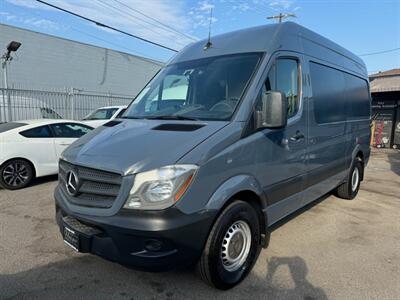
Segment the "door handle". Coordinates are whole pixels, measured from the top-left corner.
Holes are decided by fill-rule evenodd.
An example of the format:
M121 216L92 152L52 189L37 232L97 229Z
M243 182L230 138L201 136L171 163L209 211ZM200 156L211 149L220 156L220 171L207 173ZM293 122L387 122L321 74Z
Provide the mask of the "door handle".
M297 142L304 139L305 138L304 135L305 134L303 134L298 130L297 132L296 130L295 136L294 134L291 138L290 136L290 141L293 142Z
M59 145L65 146L69 146L71 144L69 143L60 143Z

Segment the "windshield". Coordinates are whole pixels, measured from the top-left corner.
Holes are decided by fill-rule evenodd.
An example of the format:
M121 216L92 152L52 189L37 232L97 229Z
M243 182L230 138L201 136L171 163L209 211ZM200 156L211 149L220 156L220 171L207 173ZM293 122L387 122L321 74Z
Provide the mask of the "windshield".
M98 109L93 112L83 119L84 120L99 120L110 119L115 113L118 109L119 108L101 108L103 109Z
M136 98L125 114L124 118L174 119L217 120L227 120L231 118L260 59L261 53L242 54L221 56L179 63L168 66L161 71Z
M41 114L42 114L42 118L49 119L62 119L62 117L57 113L51 109L49 108L40 108Z

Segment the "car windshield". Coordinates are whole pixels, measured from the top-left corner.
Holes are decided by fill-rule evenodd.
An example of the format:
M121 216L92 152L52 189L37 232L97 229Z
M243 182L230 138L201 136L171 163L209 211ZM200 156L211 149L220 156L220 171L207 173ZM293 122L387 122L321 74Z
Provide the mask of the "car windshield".
M57 113L53 110L49 108L42 107L41 109L40 107L41 115L42 113L42 118L49 119L62 119L62 117Z
M220 56L178 63L165 67L142 91L136 98L123 117L129 118L167 119L186 120L229 120L233 114L252 76L261 57L261 53L247 53L232 55Z
M118 109L119 108L102 108L96 110L83 119L84 120L101 120L110 119L115 113Z

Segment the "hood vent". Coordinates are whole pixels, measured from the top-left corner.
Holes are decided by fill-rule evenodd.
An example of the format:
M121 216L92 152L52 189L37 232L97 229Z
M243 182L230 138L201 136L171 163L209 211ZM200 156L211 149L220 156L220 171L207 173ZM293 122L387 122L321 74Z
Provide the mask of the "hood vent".
M121 121L111 120L113 121L110 121L104 124L103 126L108 127L112 127L116 125L121 123Z
M205 126L204 124L177 124L170 123L166 124L162 124L152 128L152 130L171 131L194 131L201 128Z

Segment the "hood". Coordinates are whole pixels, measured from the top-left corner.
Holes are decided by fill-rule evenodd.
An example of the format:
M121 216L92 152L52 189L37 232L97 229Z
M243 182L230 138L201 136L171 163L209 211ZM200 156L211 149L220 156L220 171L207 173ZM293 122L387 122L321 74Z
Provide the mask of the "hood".
M112 121L98 128L87 134L75 142L63 152L62 157L69 162L97 169L101 169L124 174L140 172L176 163L179 159L199 144L228 124L228 122L214 121L207 122L151 120L125 120L121 121Z

